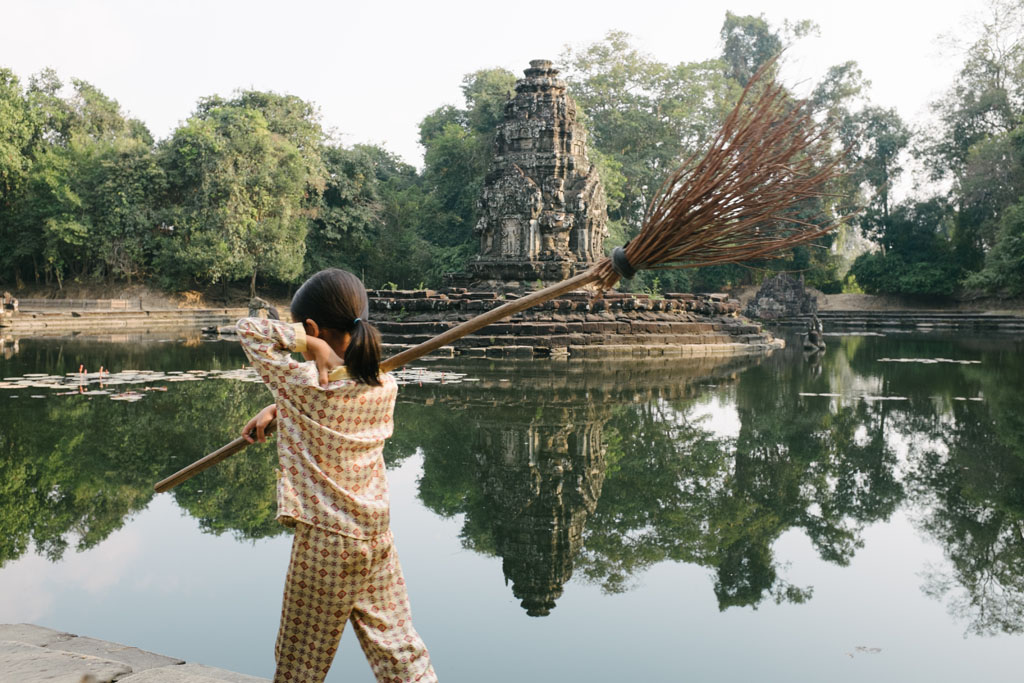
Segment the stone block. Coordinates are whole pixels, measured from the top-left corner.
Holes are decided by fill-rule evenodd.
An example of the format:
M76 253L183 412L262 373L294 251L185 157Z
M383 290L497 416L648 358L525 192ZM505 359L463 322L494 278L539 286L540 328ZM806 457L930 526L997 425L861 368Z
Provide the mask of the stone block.
M268 679L238 673L226 670L192 663L182 665L152 669L118 679L118 683L267 683Z
M574 334L569 334L569 345L585 345L589 341L585 335L578 333Z
M0 624L0 641L13 641L38 646L46 646L62 642L76 637L75 635L31 624L23 623L19 624Z
M432 351L425 357L434 358L453 358L455 355L455 347L451 345L446 345Z
M120 679L133 670L125 663L91 656L66 652L15 641L0 641L0 672L2 680L20 683L80 683L87 676L91 676L94 683L108 683Z
M48 649L75 653L124 663L136 672L156 667L183 664L184 660L174 658L149 652L133 647L87 637L78 637L48 645Z

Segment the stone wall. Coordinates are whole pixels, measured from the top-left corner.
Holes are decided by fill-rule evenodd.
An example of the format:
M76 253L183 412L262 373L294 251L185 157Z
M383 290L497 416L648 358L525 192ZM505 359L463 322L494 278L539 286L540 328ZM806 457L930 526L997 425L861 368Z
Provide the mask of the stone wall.
M30 312L22 311L0 319L0 333L16 337L37 336L49 336L84 333L134 332L141 333L175 330L195 330L232 325L247 314L247 308L221 308L215 309L125 310L84 310L74 309Z

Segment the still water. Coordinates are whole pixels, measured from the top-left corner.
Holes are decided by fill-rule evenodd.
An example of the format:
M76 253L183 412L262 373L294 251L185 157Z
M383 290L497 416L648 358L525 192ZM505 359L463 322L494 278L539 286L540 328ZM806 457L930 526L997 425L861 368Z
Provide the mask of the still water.
M810 360L794 349L760 359L622 364L424 362L400 390L395 433L385 450L392 487L393 527L409 585L415 619L443 681L1019 681L1024 637L1024 342L1006 338L905 335L831 337L824 357ZM32 622L261 676L269 676L290 537L274 520L274 454L271 446L253 447L167 494L154 495L153 483L228 440L270 396L241 369L245 359L234 343L191 340L108 342L27 339L0 363L0 623ZM329 681L372 681L352 633L345 635Z

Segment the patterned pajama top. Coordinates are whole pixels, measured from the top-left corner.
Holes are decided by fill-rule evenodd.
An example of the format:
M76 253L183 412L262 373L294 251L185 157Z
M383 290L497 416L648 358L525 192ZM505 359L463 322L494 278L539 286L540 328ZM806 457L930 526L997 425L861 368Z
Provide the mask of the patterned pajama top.
M392 419L398 383L389 374L381 374L381 387L368 386L351 379L343 366L333 369L327 387L320 387L315 362L297 362L290 354L306 350L306 336L302 325L247 317L236 323L244 351L274 395L277 408L279 470L277 488L278 520L292 526L297 520L330 532L357 538L371 538L389 531L389 498L382 447L394 429Z

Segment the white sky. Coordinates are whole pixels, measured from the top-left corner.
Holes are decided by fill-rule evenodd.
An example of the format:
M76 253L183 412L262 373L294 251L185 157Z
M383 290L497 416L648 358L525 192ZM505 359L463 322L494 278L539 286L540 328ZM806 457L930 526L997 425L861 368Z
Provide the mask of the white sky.
M608 0L505 3L433 0L414 2L268 2L264 0L147 0L0 0L0 66L11 68L24 80L43 67L54 67L65 81L78 76L117 100L130 115L143 119L157 138L165 137L192 112L198 97L249 88L294 94L319 105L325 127L335 132L343 143L378 143L418 166L421 162L417 125L425 114L443 104L461 105L461 76L476 69L501 66L520 74L531 58L557 59L566 44L580 47L599 40L611 29L633 33L635 46L658 60L673 63L711 58L719 54L719 31L727 9L739 14L762 14L778 29L785 20L812 19L820 25L820 37L803 39L788 55L782 78L793 84L818 76L831 64L855 59L873 85L869 96L874 104L896 107L906 120L917 123L927 115L927 103L948 88L959 65L956 56L942 56L937 39L940 34L964 32L973 2L869 0L842 3L817 0L746 1Z

